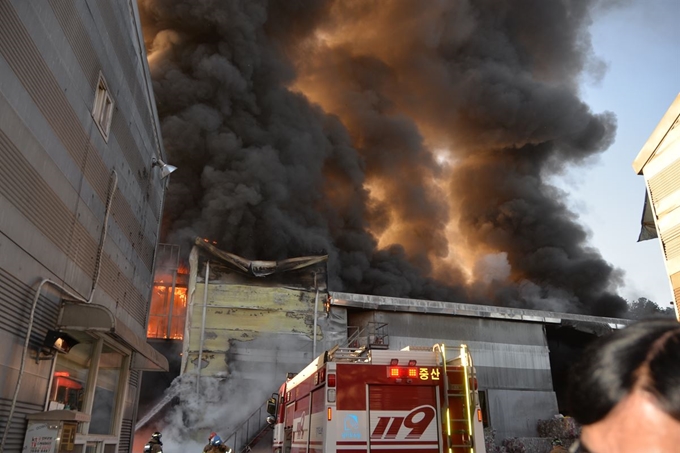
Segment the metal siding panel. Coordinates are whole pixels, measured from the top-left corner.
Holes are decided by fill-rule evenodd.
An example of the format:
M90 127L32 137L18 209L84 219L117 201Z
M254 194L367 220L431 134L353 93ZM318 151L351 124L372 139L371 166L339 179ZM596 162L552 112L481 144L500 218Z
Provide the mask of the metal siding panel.
M96 89L100 64L97 59L95 50L85 28L84 28L74 2L57 0L48 0L61 27L88 82L93 92Z
M655 205L661 200L673 192L678 189L678 181L680 181L680 158L672 163L655 175L648 179L648 183L652 200Z
M151 187L149 174L145 170L151 163L144 160L137 144L134 139L123 115L113 115L111 127L111 132L115 137L120 149L125 157L132 170L132 173L139 186L141 194L152 195L157 196L157 192Z
M151 130L151 120L149 107L144 100L145 98L141 83L131 62L136 61L136 52L133 51L134 47L130 41L133 35L132 30L121 30L110 0L100 1L96 3L102 16L103 22L118 60L119 65L122 70L127 84L131 90L143 125L147 130Z
M119 227L126 235L136 253L140 257L141 261L146 267L148 271L151 271L153 261L155 234L151 235L146 235L142 226L133 213L131 209L119 187L113 200L111 210L112 215Z
M680 257L680 224L678 224L666 231L661 232L661 239L664 252L667 261Z
M132 420L128 419L123 419L121 428L121 432L119 441L118 446L118 453L130 453L131 446L132 442L131 441L133 433L132 426Z
M51 126L54 131L71 155L102 202L107 200L110 173L82 127L78 118L24 26L16 15L10 4L2 3L0 7L0 13L6 26L0 27L0 51L7 61ZM126 199L121 195L114 197L114 205L112 209L112 216L150 271L154 247L147 242L141 224L134 216Z
M0 131L0 153L3 163L0 167L0 193L6 198L33 224L61 250L64 254L69 255L69 241L74 220L72 212L59 198L25 159L21 152L10 140L1 129Z
M670 274L670 279L673 290L674 300L675 298L674 303L675 303L677 308L677 303L680 303L680 272L679 272L671 275ZM676 313L678 312L676 308Z
M100 285L112 298L116 303L121 305L141 326L145 326L147 304L146 299L141 293L133 284L131 280L122 273L120 268L115 264L109 256L105 254L102 258L102 263Z
M553 391L552 375L550 369L518 369L498 367L494 367L476 366L478 382L481 389L500 389L523 390L548 391ZM474 351L472 351L474 358Z
M23 340L27 329L28 317L31 303L35 293L35 289L21 281L4 269L0 268L0 327L2 331L8 332ZM36 347L40 345L48 329L54 328L58 313L58 303L42 294L39 299L35 314L34 325L31 337L31 346Z
M407 313L402 312L394 313L375 311L350 311L348 315L348 326L365 326L369 322L386 322L389 326L389 331L393 334L397 332L400 337L431 339L431 345L449 339L456 339L467 342L474 341L526 345L547 346L542 324L513 321L431 314ZM409 344L396 344L392 347L398 349Z
M497 431L496 438L501 439L512 437L537 437L536 425L539 419L549 419L558 413L557 401L554 392L499 390L487 390L488 414L491 428Z
M21 452L25 435L26 425L26 415L42 411L43 407L40 405L34 405L18 402L14 412L10 429L6 440L5 449L6 453L16 453ZM11 403L10 399L0 398L0 432L4 432Z
M73 213L63 203L24 158L19 151L0 129L0 154L7 164L0 167L0 193L7 198L17 209L67 256L71 259L88 275L93 277L97 246L96 242L80 222L76 222ZM145 325L146 309L146 298L141 292L121 271L108 255L104 254L102 258L102 273L107 275L101 281L101 285L114 300L121 303L140 325ZM71 237L73 249L69 249L68 243ZM118 207L126 205L122 202Z

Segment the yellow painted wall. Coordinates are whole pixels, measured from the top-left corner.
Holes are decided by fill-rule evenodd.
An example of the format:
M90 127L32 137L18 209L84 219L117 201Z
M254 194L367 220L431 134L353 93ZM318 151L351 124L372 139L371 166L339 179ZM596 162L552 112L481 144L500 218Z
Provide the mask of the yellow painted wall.
M205 332L203 342L203 368L200 375L209 376L228 371L226 358L229 350L230 341L251 341L262 333L287 335L296 334L312 339L313 333L315 293L277 287L252 286L233 284L209 283L205 322ZM188 318L188 336L184 338L187 371L194 370L200 346L201 336L201 329L203 325L204 284L197 281ZM319 295L319 317L324 316L324 292ZM317 342L323 338L321 328L317 327Z

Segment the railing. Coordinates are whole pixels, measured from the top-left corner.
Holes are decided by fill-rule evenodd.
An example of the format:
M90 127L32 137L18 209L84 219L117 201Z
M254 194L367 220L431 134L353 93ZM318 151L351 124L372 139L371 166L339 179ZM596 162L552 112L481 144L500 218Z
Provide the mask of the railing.
M235 429L233 433L224 439L225 444L233 448L235 453L242 453L249 452L251 447L255 445L266 432L271 429L270 425L267 423L266 419L269 414L266 412L267 402L257 409L239 426Z
M360 338L364 330L356 326L348 326L347 328L348 338L345 344L339 344L339 347L357 348L363 346L360 342Z
M367 341L369 349L389 349L389 336L387 327L388 325L387 323L375 322L369 322L367 326L368 332L368 339Z

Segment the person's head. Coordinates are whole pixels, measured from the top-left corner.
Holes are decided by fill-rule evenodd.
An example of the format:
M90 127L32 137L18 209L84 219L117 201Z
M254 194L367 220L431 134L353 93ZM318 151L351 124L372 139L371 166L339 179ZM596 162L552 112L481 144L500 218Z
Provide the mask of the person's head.
M595 453L611 453L638 452L655 453L675 451L680 442L680 324L673 320L648 320L639 322L599 339L586 349L571 371L568 397L571 414L582 426L581 441L588 451Z
M219 435L218 436L215 432L211 432L211 433L208 440L209 444L214 446L216 445L220 445L222 442L222 440Z
M152 434L151 438L157 441L160 441L162 434L159 432L157 431Z

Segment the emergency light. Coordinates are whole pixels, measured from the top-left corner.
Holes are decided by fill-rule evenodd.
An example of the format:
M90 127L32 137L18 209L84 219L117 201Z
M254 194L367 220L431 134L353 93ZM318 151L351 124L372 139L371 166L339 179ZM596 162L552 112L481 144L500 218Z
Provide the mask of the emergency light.
M418 377L418 368L414 367L401 367L390 366L388 369L388 377L395 378L413 378Z

